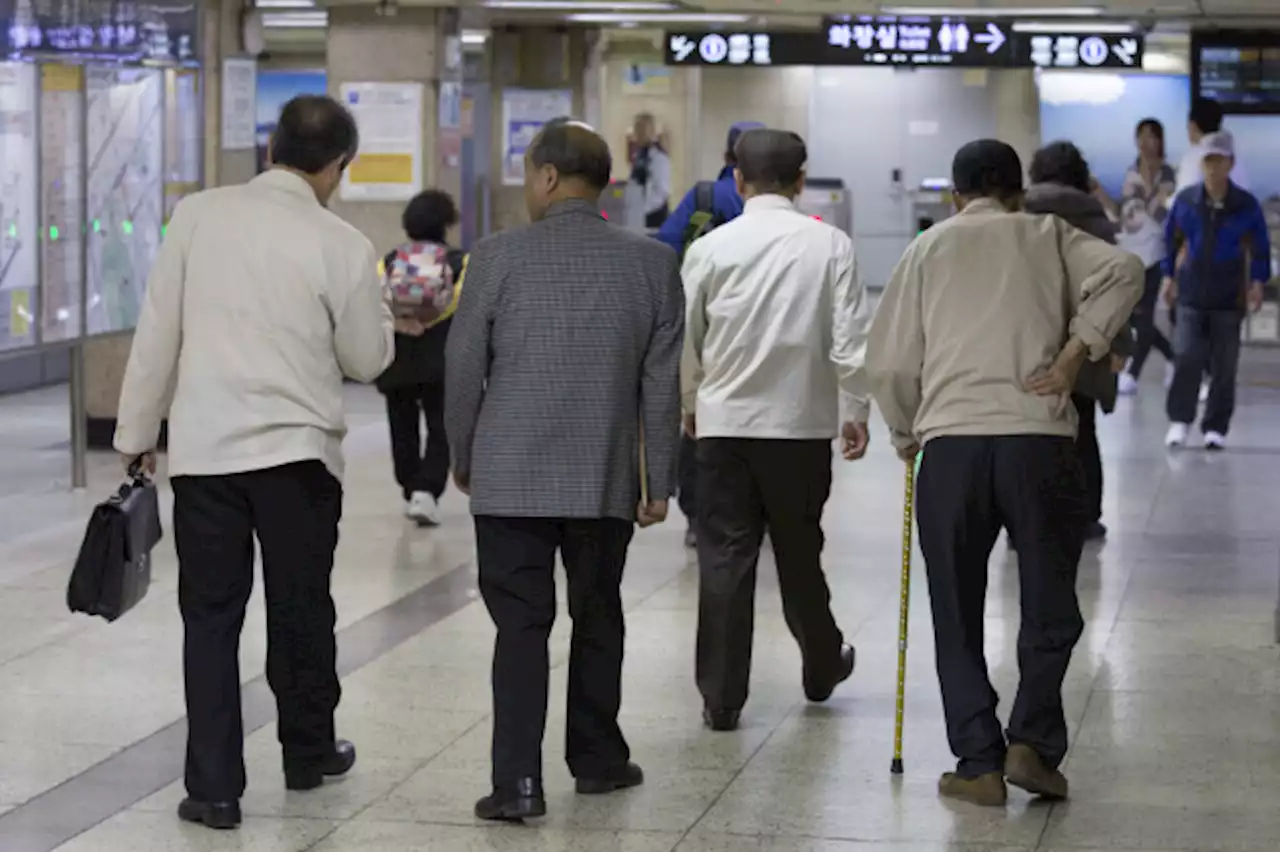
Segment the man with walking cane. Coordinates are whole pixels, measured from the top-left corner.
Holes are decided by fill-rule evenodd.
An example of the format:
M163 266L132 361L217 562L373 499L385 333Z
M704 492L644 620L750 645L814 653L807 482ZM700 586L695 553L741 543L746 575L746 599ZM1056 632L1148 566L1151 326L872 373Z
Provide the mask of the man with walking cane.
M933 615L938 670L950 744L959 764L939 781L940 795L989 806L1002 806L1007 798L1006 781L1043 797L1066 798L1067 782L1058 769L1068 745L1060 688L1083 625L1074 585L1087 522L1081 470L1074 445L1077 418L1069 394L1085 359L1102 359L1142 294L1144 271L1137 257L1071 227L1059 218L1021 213L1023 168L1012 147L990 139L961 147L952 165L958 215L916 238L896 268L872 325L867 363L873 394L904 462L925 447L915 500ZM982 643L988 559L1001 528L1007 528L1019 555L1022 613L1018 652L1021 680L1006 734L996 717L997 697L989 681Z

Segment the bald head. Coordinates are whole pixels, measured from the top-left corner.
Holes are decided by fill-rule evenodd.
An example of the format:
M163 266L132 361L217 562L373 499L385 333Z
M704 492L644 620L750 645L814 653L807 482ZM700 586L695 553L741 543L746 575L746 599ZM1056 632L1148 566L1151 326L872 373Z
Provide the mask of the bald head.
M749 130L741 134L735 145L737 169L745 190L744 195L780 194L793 197L802 186L807 158L807 148L802 138L794 132L773 129L762 128Z
M575 120L545 126L532 142L526 156L526 201L533 219L538 219L556 202L580 198L595 203L611 180L612 162L608 146L604 139L589 126Z

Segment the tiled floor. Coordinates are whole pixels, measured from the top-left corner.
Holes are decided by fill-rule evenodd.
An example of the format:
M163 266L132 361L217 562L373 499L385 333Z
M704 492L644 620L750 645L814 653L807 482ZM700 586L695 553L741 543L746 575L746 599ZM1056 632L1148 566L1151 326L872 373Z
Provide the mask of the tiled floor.
M139 609L113 626L65 615L61 592L88 508L112 484L113 459L95 458L91 494L66 492L65 405L60 391L4 399L0 418L0 715L0 851L64 849L82 852L348 852L474 852L1003 852L1103 850L1273 852L1280 843L1280 651L1272 641L1280 558L1280 393L1246 387L1231 452L1165 454L1159 387L1151 386L1102 422L1111 540L1088 551L1079 582L1089 624L1067 680L1066 699L1075 742L1067 765L1075 799L1052 808L1015 795L1006 811L983 811L938 801L933 784L951 760L943 735L922 575L912 604L905 777L890 777L903 474L880 433L870 459L840 466L827 517L827 562L838 618L859 649L859 671L826 707L807 707L800 694L798 654L784 626L768 564L762 574L752 695L741 732L715 735L702 730L691 665L697 586L678 521L637 536L625 585L629 611L624 726L649 779L643 788L603 799L575 798L563 761L564 671L556 670L546 752L549 817L536 826L504 828L476 824L469 809L487 781L489 621L472 588L471 538L464 500L450 495L443 528L422 532L401 522L377 395L353 389L348 495L335 588L348 667L339 730L357 741L362 759L351 777L306 796L283 791L274 731L266 724L249 736L245 826L229 836L183 826L172 815L181 790L181 679L172 544L162 546L154 591ZM1014 560L1000 548L993 557L988 622L989 663L1003 696L1016 682L1017 583ZM256 600L244 637L243 676L259 678L265 653L261 607ZM568 617L557 625L553 662L565 659ZM99 818L86 816L105 801L121 802ZM262 701L246 717L267 721Z

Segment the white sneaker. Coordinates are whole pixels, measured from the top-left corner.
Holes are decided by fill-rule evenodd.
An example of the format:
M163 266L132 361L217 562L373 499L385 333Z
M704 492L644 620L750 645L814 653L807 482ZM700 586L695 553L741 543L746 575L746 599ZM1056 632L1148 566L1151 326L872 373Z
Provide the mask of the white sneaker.
M1123 396L1131 396L1137 393L1139 385L1138 380L1131 374L1127 372L1122 372L1118 378L1118 393Z
M1198 398L1200 403L1206 403L1208 400L1210 392L1210 385L1209 381L1202 381L1199 392L1199 396Z
M1171 362L1167 362L1165 368L1165 372L1163 385L1166 390L1172 386L1176 372L1176 365Z
M1215 451L1226 449L1226 436L1218 432L1210 431L1205 433L1204 438L1204 446L1206 450Z
M1165 441L1166 446L1170 448L1178 448L1184 446L1188 436L1189 428L1187 424L1177 423L1172 423L1168 430Z
M406 511L407 517L421 526L437 526L440 522L438 502L432 495L426 492L414 492L409 500Z

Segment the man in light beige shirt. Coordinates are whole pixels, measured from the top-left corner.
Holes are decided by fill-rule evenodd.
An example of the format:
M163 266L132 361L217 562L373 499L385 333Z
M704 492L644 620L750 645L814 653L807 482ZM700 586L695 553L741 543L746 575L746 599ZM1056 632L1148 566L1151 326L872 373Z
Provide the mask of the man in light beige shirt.
M867 446L868 393L863 366L870 312L849 236L796 210L794 200L803 187L806 147L798 134L758 128L742 134L736 145L738 190L746 200L744 214L692 243L683 266L687 311L683 384L686 430L697 437L698 493L697 545L701 577L696 679L705 701L704 722L715 731L735 729L748 694L757 560L766 527L773 542L787 622L803 652L803 690L811 701L823 701L853 672L854 654L835 623L821 563L823 510L830 493L832 440L842 434L846 459L861 458ZM841 426L841 396L846 413Z
M245 776L240 708L239 636L253 584L255 536L262 552L268 632L267 678L276 695L286 786L293 790L311 790L355 763L354 746L335 739L334 714L339 698L330 579L342 506L343 378L372 381L387 367L393 354L392 321L376 271L378 257L369 240L324 207L357 149L357 127L348 111L330 98L305 96L285 105L271 147L272 168L248 183L200 192L178 205L151 271L120 399L115 446L129 464L141 459L152 472L161 418L169 417L169 467L174 495L174 532L179 561L179 602L185 626L184 658L188 727L185 799L178 816L216 829L238 826Z
M1073 228L1059 218L1021 213L1022 166L1012 147L986 139L959 149L952 170L959 214L919 236L906 251L887 288L872 327L867 364L874 395L903 459L912 463L920 445L925 446L916 499L921 545L926 562L940 678L950 745L959 762L956 771L941 777L940 794L994 807L1006 803L1006 780L1043 797L1065 798L1068 784L1057 768L1067 752L1067 732L1060 689L1083 624L1074 584L1087 522L1082 474L1074 444L1077 416L1069 395L1083 362L1103 359L1143 292L1144 268L1138 257ZM988 560L1001 527L1007 528L1018 553L1023 616L1019 640L1020 687L1004 734L984 659L983 622Z

